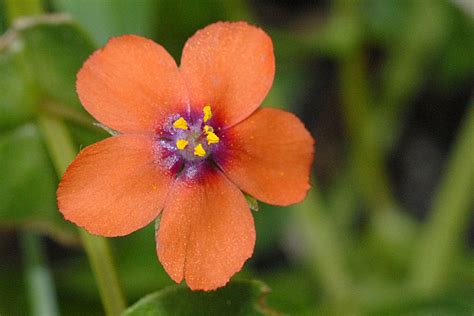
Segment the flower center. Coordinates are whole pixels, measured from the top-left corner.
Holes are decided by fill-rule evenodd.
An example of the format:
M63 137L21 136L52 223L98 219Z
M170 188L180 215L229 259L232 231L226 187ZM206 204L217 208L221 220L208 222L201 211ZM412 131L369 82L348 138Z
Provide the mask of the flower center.
M207 158L212 151L213 146L218 143L219 143L220 139L215 132L213 127L208 122L212 117L211 107L207 104L203 109L202 119L201 117L193 121L189 118L188 122L184 117L179 117L175 119L172 125L173 130L172 145L181 156L181 157L187 161L195 161Z

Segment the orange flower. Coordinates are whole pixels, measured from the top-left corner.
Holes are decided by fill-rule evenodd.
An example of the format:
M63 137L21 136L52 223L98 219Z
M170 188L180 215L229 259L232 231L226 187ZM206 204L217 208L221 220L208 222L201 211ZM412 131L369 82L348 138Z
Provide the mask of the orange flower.
M255 242L255 229L252 215L241 190L264 202L279 205L287 205L301 201L309 188L308 179L313 156L313 139L298 118L287 112L275 109L257 109L271 87L275 69L272 41L262 30L242 22L213 24L197 32L185 45L179 68L164 48L150 40L132 34L111 39L105 47L97 51L85 62L77 77L77 91L83 105L96 119L120 133L83 149L63 176L57 193L59 208L64 217L94 234L105 236L122 236L142 228L163 212L156 236L158 257L170 277L179 284L184 278L191 289L213 290L226 284L252 254Z

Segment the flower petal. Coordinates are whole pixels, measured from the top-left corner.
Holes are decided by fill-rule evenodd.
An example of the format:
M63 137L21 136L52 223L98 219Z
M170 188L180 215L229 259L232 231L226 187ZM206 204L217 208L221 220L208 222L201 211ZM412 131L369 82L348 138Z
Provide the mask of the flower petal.
M275 66L272 41L266 33L260 29L243 22L232 23L226 22L218 22L199 31L187 41L183 51L180 69L185 79L190 96L192 106L200 112L205 105L211 105L213 112L223 126L231 126L249 116L261 103L267 94L273 82Z
M309 188L309 178L314 150L314 140L299 119L292 114L281 110L266 108L257 111L251 116L242 122L227 130L223 138L223 143L227 146L221 146L214 156L216 162L224 172L239 188L260 200L267 203L279 205L287 205L301 201Z
M164 118L172 112L183 111L188 104L187 93L182 79L175 62L164 48L150 40L134 35L124 35L110 40L105 47L96 51L84 64L77 76L77 90L82 103L89 113L106 126L122 132L145 132L154 131Z
M144 136L128 135L122 135L109 138L85 148L71 164L64 175L59 186L57 194L59 208L66 219L84 228L91 233L104 236L119 236L128 234L146 225L158 216L163 207L169 186L172 180L171 174L155 162L158 148L153 143L152 139Z
M255 231L253 219L243 194L219 171L208 169L201 178L196 181L183 177L177 179L171 191L169 201L165 207L157 234L157 251L159 258L165 269L172 279L178 283L185 279L189 287L194 290L213 290L226 284L232 276L242 268L244 262L252 255L255 242Z

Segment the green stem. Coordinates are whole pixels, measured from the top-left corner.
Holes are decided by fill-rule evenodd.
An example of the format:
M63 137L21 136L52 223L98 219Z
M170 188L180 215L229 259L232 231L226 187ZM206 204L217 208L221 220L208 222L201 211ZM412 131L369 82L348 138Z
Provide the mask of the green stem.
M432 216L425 225L419 245L419 255L415 259L413 269L413 283L416 291L422 294L429 295L441 289L445 282L451 268L450 262L459 246L459 240L466 228L472 207L474 186L474 101L469 106L455 146L448 163L432 208Z
M81 238L97 282L106 313L109 315L118 315L125 309L126 305L125 300L118 279L109 244L106 239L91 235L80 229ZM64 124L59 118L46 113L41 113L38 118L38 125L43 135L46 145L51 157L57 173L60 177L65 172L68 166L76 156L76 151L68 131ZM10 26L15 19L21 16L34 15L43 13L42 0L7 0L5 5ZM43 299L48 300L54 295L43 296L49 291L44 291L44 295L39 295L43 292L38 291L39 283L32 283L35 287L32 297L32 303L35 308L46 308L46 305L51 305L48 301L42 302L38 301ZM33 250L38 250L41 245L31 237L25 238L25 249ZM44 315L55 315L52 313L42 313L42 310L35 310ZM46 107L55 109L54 104L46 104ZM50 285L50 291L54 288ZM39 258L37 252L35 257ZM32 282L37 282L37 280L32 280ZM65 114L71 114L70 111Z
M334 232L336 231L326 213L322 202L313 189L309 193L304 202L295 206L298 224L308 245L308 254L311 261L314 274L321 280L323 286L333 302L339 306L344 305L349 308L351 302L354 298L351 282L344 265L344 257L342 249Z
M384 67L381 80L382 94L379 100L377 111L374 116L374 122L377 126L381 144L386 153L396 140L403 120L399 119L410 105L410 100L415 94L426 79L425 70L447 37L448 22L445 4L441 1L413 1L411 13L406 16L406 25L395 40L389 50L388 61Z
M82 241L91 265L95 275L105 310L106 310L107 315L119 315L126 309L126 302L117 275L112 254L108 240L102 237L90 235L83 230L80 230Z
M327 195L328 207L331 211L333 215L335 225L337 226L339 230L345 232L350 231L353 221L354 211L355 211L358 199L358 194L353 188L352 172L346 167L336 179L333 184L329 189Z
M20 235L23 254L25 262L25 282L27 286L28 294L28 301L30 305L31 314L36 316L47 315L55 316L59 314L55 288L53 279L51 272L45 259L44 250L41 238L37 234L25 231ZM17 17L30 15L37 15L43 13L42 0L6 0L5 7L7 14L8 24L11 26Z
M21 235L21 243L24 255L25 265L25 280L28 290L28 300L31 305L30 307L31 315L37 316L48 315L52 316L59 315L53 279L50 271L45 261L43 245L39 236L34 233L24 231Z
M377 133L374 132L374 126L370 120L370 110L371 99L367 85L366 71L362 53L359 51L348 56L342 61L341 70L341 80L343 103L343 110L345 122L349 137L351 138L351 160L353 163L352 170L354 178L360 181L358 187L362 192L372 209L387 209L387 206L395 204L386 174L382 156L376 145Z
M98 285L104 307L107 315L118 315L125 309L126 305L125 300L119 282L114 262L111 253L108 241L104 238L91 235L81 229L80 232L82 241L87 254ZM68 166L76 156L76 151L68 131L64 123L59 119L49 114L44 113L39 115L38 124L46 143L49 152L58 175L62 175Z

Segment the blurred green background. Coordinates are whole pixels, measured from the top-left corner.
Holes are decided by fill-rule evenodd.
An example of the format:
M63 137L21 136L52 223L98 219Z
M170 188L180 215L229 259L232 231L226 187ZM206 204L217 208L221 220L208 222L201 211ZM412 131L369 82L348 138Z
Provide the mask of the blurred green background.
M260 26L272 37L276 56L276 75L273 87L263 105L284 108L298 114L317 140L313 175L313 189L303 204L282 208L260 204L260 210L254 213L257 229L257 243L254 255L235 278L262 280L272 291L266 295L267 306L284 314L297 315L474 315L474 102L472 97L474 78L474 2L458 0L355 0L321 1L118 0L0 0L0 108L0 316L34 314L37 300L50 301L50 315L103 315L103 310L94 278L74 225L64 221L56 208L57 164L50 152L51 118L65 122L64 137L72 137L76 151L106 136L81 107L74 89L75 74L89 54L113 36L131 33L150 37L165 47L178 61L185 41L199 29L218 20L244 20ZM173 284L156 258L153 225L125 237L110 239L121 282L129 305L149 293ZM43 294L33 291L37 276L46 288Z

